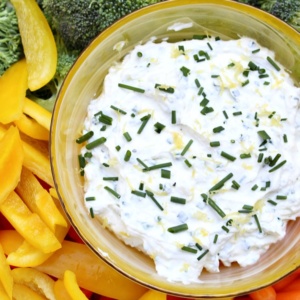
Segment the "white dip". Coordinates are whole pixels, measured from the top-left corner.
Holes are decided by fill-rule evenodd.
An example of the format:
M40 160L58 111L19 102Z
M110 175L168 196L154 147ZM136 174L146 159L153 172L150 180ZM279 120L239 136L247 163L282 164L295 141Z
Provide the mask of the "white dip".
M105 79L101 96L90 103L84 125L84 133L91 131L95 134L83 146L81 154L87 156L84 170L86 206L92 216L98 215L104 224L127 244L137 248L153 258L158 273L171 281L180 281L187 284L198 281L203 268L211 272L218 272L220 263L228 267L233 262L246 266L256 263L269 246L284 237L288 220L293 220L300 215L300 188L299 184L300 162L297 123L300 89L295 87L287 72L278 63L274 65L274 54L247 37L239 40L223 41L212 37L175 43L162 42L156 44L151 41L143 45L139 45L120 62L111 67ZM103 143L87 151L86 145L100 138ZM141 89L135 92L130 87ZM119 83L130 86L121 87Z

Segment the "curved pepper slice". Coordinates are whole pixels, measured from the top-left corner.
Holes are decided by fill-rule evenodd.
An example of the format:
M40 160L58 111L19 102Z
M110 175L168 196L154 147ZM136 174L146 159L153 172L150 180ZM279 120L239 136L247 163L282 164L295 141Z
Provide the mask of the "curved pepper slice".
M0 206L2 202L3 203L10 193L14 190L17 185L19 181L22 168L23 159L24 159L23 149L18 129L12 125L4 134L1 140L0 136L0 177L1 181L0 190Z
M28 88L33 91L42 87L52 79L56 71L57 61L57 51L54 37L45 17L35 0L10 0L15 9L18 20L19 29L24 50L28 72Z
M34 269L28 268L16 268L11 271L11 272L15 283L24 285L30 288L41 296L51 300L56 300L54 292L54 283L55 281L49 276L45 274Z
M15 192L11 192L4 202L0 206L0 210L5 217L12 225L24 238L27 242L41 251L45 253L49 253L61 248L61 244L58 240L54 234L46 225L37 214L31 212L21 199Z
M96 256L86 245L67 241L65 240L62 244L62 248L56 251L46 262L41 265L36 267L36 269L62 280L65 270L70 270L76 274L77 282L80 287L101 295L115 299L130 300L137 299L143 295L147 290L146 288L135 283L119 273Z
M1 106L0 115L0 123L7 124L15 120L19 119L22 113L23 109L24 103L27 87L27 68L25 58L12 65L9 69L8 68L5 72L0 78L0 108Z
M77 283L76 277L75 273L69 270L64 271L64 275L63 279L64 285L68 293L72 300L88 300L88 299L80 289Z
M13 287L13 278L12 276L10 267L7 262L6 259L2 246L0 244L0 282L2 285L6 293L9 297L11 299L12 299Z
M13 299L16 300L46 300L46 298L40 295L34 291L30 288L25 285L16 283L14 284L13 293Z
M59 279L55 281L54 286L54 293L56 297L57 300L72 300L72 299L68 293L65 287L63 280Z
M24 114L21 114L20 118L19 119L14 121L14 123L18 128L20 131L29 136L35 139L47 141L49 140L49 131L38 123L37 121L28 117Z

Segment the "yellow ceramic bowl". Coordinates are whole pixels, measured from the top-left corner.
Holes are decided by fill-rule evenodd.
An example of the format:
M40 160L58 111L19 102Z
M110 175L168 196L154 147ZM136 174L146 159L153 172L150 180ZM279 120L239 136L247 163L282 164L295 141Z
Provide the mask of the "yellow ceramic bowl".
M222 268L218 274L205 273L201 275L202 283L187 285L169 282L157 275L152 261L144 255L126 246L101 226L97 219L90 219L83 203L83 183L78 171L78 158L79 148L74 139L80 135L88 103L101 92L101 84L110 65L115 61L120 59L139 42L146 41L151 37L168 37L172 41L191 37L195 33L206 33L234 39L240 36L248 36L254 38L261 44L275 51L277 60L290 70L296 82L300 83L300 35L284 23L268 14L248 6L231 1L221 0L178 0L165 2L142 9L122 19L98 36L82 54L71 70L63 85L54 110L51 132L51 162L56 187L63 206L73 225L83 239L95 254L126 276L146 286L169 293L192 298L209 297L226 297L247 293L275 282L300 266L300 220L289 223L287 234L283 241L271 247L258 263L250 267L242 268L236 265L229 268ZM186 23L193 22L193 27L178 31L166 30L174 22ZM113 47L122 43L123 47Z

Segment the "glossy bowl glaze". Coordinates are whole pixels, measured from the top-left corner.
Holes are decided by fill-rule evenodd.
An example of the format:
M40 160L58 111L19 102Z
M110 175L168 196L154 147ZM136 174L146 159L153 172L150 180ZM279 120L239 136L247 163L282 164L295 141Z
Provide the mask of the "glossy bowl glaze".
M255 39L262 45L276 52L276 59L290 71L296 82L300 83L300 35L288 25L266 13L249 6L226 0L200 0L178 1L174 0L153 5L138 11L122 19L98 36L81 55L68 75L62 87L54 109L51 131L51 162L56 187L63 206L73 226L95 254L126 276L145 286L175 295L191 298L211 297L218 298L244 294L275 282L300 266L300 220L290 222L286 237L280 242L272 246L257 264L250 267L242 268L236 265L221 269L220 273L214 274L204 272L201 276L202 283L187 285L169 282L157 275L152 260L136 250L126 246L102 226L97 219L90 219L83 202L83 182L79 172L78 161L79 147L74 140L80 135L89 102L101 93L101 84L109 68L113 62L120 59L137 44L155 35L158 39L168 37L170 42L192 37L193 33L217 35L224 39L235 39L241 36L247 36ZM193 23L192 27L177 31L167 29L175 23Z

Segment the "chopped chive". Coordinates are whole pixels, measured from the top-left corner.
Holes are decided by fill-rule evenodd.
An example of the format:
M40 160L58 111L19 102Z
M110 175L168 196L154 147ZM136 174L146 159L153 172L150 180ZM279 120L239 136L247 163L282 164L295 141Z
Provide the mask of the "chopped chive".
M125 84L119 83L118 86L122 88L137 92L142 93L146 92L144 91L146 90L136 87Z
M262 74L260 75L259 76L260 80L261 79L269 77L269 75L267 74Z
M260 163L262 162L264 155L263 153L259 153L257 162Z
M233 173L230 173L227 175L217 183L211 188L210 187L209 192L218 190L222 188L226 182L232 178L233 177Z
M118 145L114 148L118 151L120 151L121 147Z
M211 45L208 41L207 44L210 50L214 50L213 49Z
M215 110L211 107L208 107L207 106L203 107L203 109L199 112L203 115L205 115L214 111Z
M130 160L131 156L131 151L129 150L127 150L124 157L124 161L128 162Z
M221 228L227 233L230 231L227 227L223 225Z
M223 113L226 119L228 119L228 116L226 111L224 109Z
M189 139L189 141L184 148L181 153L181 156L184 156L191 146L193 142L192 138L190 141Z
M100 131L105 131L107 128L106 124L105 126L104 124L100 129Z
M146 193L144 192L139 191L135 190L134 190L132 191L131 192L131 193L139 197L141 197L145 198L146 197Z
M178 48L179 51L185 52L185 49L183 45L179 45Z
M209 54L205 51L201 50L198 52L199 56L204 56L208 61L210 58Z
M286 200L287 198L287 196L285 195L277 195L276 198L278 200Z
M249 153L242 153L244 154L240 154L240 158L243 159L251 158L251 154Z
M195 83L197 88L200 88L201 85L198 79L195 79Z
M245 204L244 206L243 204L243 209L250 211L252 211L254 207L251 205L249 205Z
M103 177L103 180L106 181L117 181L120 179L117 177Z
M246 71L242 71L244 72L242 73L244 77L248 77L249 73L249 70L244 70Z
M272 138L265 132L267 131L262 130L257 132L258 134L263 140L268 140Z
M184 224L181 224L173 227L169 227L168 230L171 233L177 233L188 230L188 226L185 222Z
M196 54L194 54L193 57L196 62L200 62L199 56ZM205 60L205 59L204 58L204 60Z
M256 214L253 215L253 216L258 227L260 233L262 233L262 229L258 218Z
M166 126L162 124L158 122L154 124L155 130L156 132L160 134L161 132L165 127Z
M209 251L208 249L204 251L197 259L198 261L202 259Z
M252 51L253 55L254 54L259 52L261 50L259 48Z
M129 133L128 132L124 132L126 133L123 133L123 135L125 138L127 142L133 141L132 140L132 139Z
M269 202L271 204L275 206L277 205L277 202L274 201L270 199L266 201Z
M85 158L91 158L92 157L92 153L90 152L86 152L84 155Z
M180 70L183 74L183 76L188 77L186 76L190 75L190 69L189 69L184 66L183 65L180 69Z
M256 64L251 61L248 63L248 67L249 67L251 71L255 71L259 69L259 68Z
M109 164L105 163L101 164L105 167L110 167Z
M102 113L101 114L98 120L100 121L98 122L100 122L107 125L112 125L113 118L109 116Z
M137 52L137 56L140 57L144 56L143 55L142 52Z
M233 116L237 116L242 115L242 112L240 111L236 112L235 113L234 111Z
M233 63L228 64L227 67L230 68L235 66L236 65L232 62Z
M218 234L215 234L214 238L213 243L216 244L218 239Z
M231 187L237 190L240 188L240 184L234 180L232 182L232 186Z
M210 198L208 198L206 202L219 214L221 218L224 218L226 215L221 208L217 205L215 201Z
M106 142L106 138L104 137L100 137L102 138L99 138L93 141L86 145L86 149L90 150Z
M162 169L161 170L161 177L163 178L170 179L171 178L171 174L170 170Z
M210 142L210 146L213 147L219 147L220 146L220 142L218 141L212 141L214 142Z
M186 160L185 158L184 162L190 169L192 166L192 165L187 158Z
M195 254L197 253L197 249L192 248L187 246L183 246L181 249L181 250Z
M217 78L221 75L215 74L210 76L212 77L210 78Z
M104 189L108 191L110 193L115 197L119 199L120 197L121 199L121 195L120 195L115 191L109 187L107 186L105 186Z
M150 171L159 169L172 166L172 162L166 162L168 163L163 163L155 165L149 166L151 167L146 167L146 168L142 170L145 171Z
M117 111L117 112L122 114L125 115L127 114L125 111L113 105L109 106L114 110Z
M137 161L146 169L148 169L148 167L141 159L137 158Z
M286 160L283 161L268 171L270 172L270 173L275 171L281 167L286 163Z
M92 206L90 209L90 214L91 218L94 218L94 212Z
M178 197L172 196L171 195L170 201L175 203L182 204L186 204L186 200L187 199Z
M272 58L268 56L267 59L268 62L278 71L280 71L280 68Z
M175 92L174 88L170 87L166 87L165 85L159 84L155 84L155 88L160 90L161 91L168 93L174 94L173 93Z
M142 181L139 185L139 190L143 190L144 188L144 183Z
M203 250L202 246L198 243L196 243L195 245L201 252Z
M280 159L281 155L282 154L277 154L274 158L273 160L272 158L269 164L270 168L271 167L275 166L279 159Z
M203 94L205 93L203 93L204 89L203 87L200 87L198 92L197 95L200 96ZM207 101L207 103L208 103L208 102ZM203 106L204 106L204 105L203 104Z
M206 98L205 98L200 102L200 106L205 107L209 102L210 101Z
M134 118L135 116L134 112L133 114L132 112L131 117Z
M137 132L139 134L143 131L147 123L151 117L151 115L149 114L147 115L146 115L140 119L142 122L141 126L140 127Z
M172 124L176 124L176 111L172 110L171 115L171 122Z
M86 197L85 200L88 201L95 201L96 199L96 197L92 196L88 197Z
M251 189L253 191L257 190L258 186L256 183Z
M94 132L92 131L90 131L86 133L80 137L76 139L76 143L80 144L86 141L91 138L94 134Z
M153 193L151 191L145 190L145 191L147 195L148 196L149 196L151 200L155 203L158 208L162 211L164 210L162 206L160 204L155 198Z
M267 85L269 85L271 83L266 81L262 84Z
M250 82L248 79L247 80L241 83L242 88L243 87L249 84Z
M218 133L224 130L225 128L221 126L220 126L213 128L213 132L216 133Z
M287 121L287 118L281 118L280 121Z
M286 133L285 135L284 133L283 138L284 143L287 143L288 141Z
M235 161L236 159L237 158L233 156L223 151L222 151L220 155L230 161Z
M159 187L159 189L162 190L164 189L163 183L162 185L160 182Z
M82 157L82 154L79 154L78 156L78 160L80 172L80 175L83 176L84 174L84 168L86 164L86 161L83 155Z

